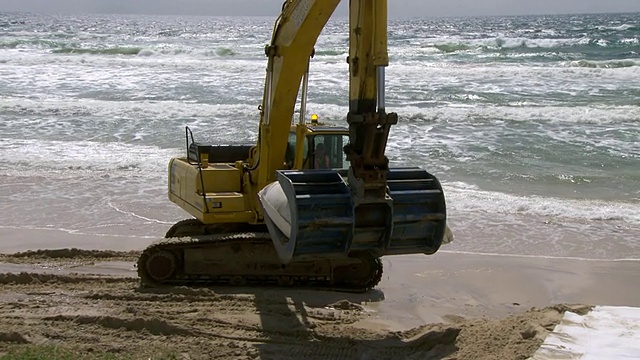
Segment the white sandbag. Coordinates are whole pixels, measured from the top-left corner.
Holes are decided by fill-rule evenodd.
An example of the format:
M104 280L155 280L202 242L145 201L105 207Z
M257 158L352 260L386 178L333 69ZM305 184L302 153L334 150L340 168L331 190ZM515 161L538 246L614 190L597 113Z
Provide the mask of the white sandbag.
M560 360L565 359L578 360L621 360L640 359L640 308L633 307L596 306L593 310L583 316L570 312L566 312L562 320L548 336L530 360Z

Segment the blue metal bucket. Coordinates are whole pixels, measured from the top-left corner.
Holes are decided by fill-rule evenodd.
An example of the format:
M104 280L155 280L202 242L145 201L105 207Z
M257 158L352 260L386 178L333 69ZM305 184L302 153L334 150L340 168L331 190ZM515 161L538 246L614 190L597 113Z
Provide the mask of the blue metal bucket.
M301 171L285 170L277 172L277 181L269 185L259 192L265 220L280 259L285 264L297 260L346 257L352 251L368 251L377 256L394 254L435 253L442 243L446 226L446 211L444 195L440 184L436 178L420 168L391 168L387 174L388 182L387 199L355 199L345 179L337 170L307 170Z

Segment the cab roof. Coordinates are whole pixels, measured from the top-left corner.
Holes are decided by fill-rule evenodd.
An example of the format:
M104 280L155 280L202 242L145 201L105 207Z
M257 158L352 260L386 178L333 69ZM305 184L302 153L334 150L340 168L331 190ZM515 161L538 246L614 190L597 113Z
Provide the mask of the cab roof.
M309 131L314 132L327 132L344 133L349 131L347 127L343 127L331 126L323 125L315 126L312 125L308 126Z

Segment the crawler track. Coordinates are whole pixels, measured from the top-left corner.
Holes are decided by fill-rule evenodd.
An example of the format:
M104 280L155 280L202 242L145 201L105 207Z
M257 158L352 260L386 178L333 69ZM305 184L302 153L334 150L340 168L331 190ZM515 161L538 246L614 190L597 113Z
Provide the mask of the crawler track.
M303 287L353 292L366 292L378 284L382 275L382 262L367 252L354 252L347 258L309 260L290 263L285 266L280 263L268 233L264 227L226 227L205 225L194 219L188 219L175 224L167 233L166 238L154 243L144 250L138 261L138 273L143 286L172 285L237 285Z

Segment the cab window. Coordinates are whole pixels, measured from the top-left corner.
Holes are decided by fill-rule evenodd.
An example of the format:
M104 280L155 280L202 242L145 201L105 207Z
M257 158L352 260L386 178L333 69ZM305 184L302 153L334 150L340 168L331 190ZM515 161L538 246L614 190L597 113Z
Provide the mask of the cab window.
M308 146L307 157L305 160L305 168L322 169L330 168L335 169L344 168L348 166L343 150L343 146L348 142L348 136L337 134L326 134L322 135L308 136Z

